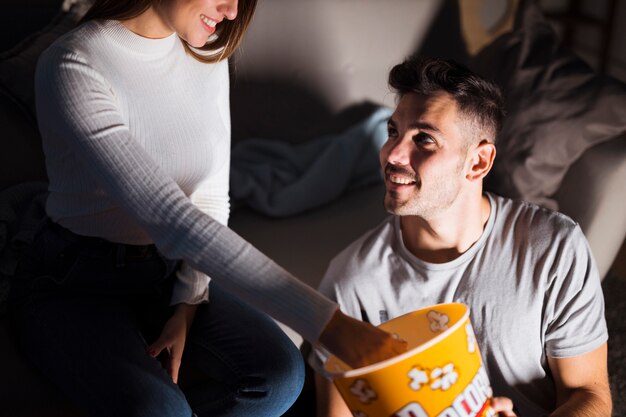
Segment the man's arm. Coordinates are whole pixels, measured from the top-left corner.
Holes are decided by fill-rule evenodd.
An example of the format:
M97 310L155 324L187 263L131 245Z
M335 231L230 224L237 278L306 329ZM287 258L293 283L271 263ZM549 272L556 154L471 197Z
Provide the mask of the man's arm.
M353 417L351 412L342 398L339 392L333 383L317 373L315 375L316 394L317 406L317 417Z
M611 417L612 403L608 380L607 359L607 343L596 349L580 356L565 358L548 358L548 362L555 381L557 393L557 409L549 416L554 417Z

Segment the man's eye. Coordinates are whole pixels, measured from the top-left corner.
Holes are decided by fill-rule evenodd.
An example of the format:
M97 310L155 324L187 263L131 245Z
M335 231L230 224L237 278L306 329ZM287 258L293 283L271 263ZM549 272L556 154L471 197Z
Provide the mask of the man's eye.
M388 136L391 137L397 137L397 130L393 128L388 128Z
M430 144L435 143L435 141L430 135L423 133L419 133L413 137L414 142L417 144L426 145Z

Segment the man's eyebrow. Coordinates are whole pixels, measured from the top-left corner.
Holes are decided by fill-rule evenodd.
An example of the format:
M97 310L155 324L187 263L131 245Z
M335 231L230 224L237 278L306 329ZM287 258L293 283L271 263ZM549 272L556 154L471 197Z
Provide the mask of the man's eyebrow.
M409 128L414 129L425 130L434 132L439 133L441 133L440 129L439 129L434 126L424 122L414 122L409 125ZM396 127L396 122L391 118L389 118L387 123L389 126Z
M439 133L442 133L439 129L434 126L424 122L414 122L409 125L410 129L415 129L431 131Z

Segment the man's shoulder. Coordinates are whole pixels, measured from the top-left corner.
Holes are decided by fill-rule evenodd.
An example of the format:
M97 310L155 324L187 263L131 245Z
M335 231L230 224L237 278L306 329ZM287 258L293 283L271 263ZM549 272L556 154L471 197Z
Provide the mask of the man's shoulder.
M380 285L384 286L387 280L379 278L390 276L389 269L394 267L396 240L396 225L395 216L391 216L353 242L332 259L319 286L319 290L328 297L338 302L343 311L354 317L359 317L359 309L358 304L355 300L361 296L368 298L379 293Z
M329 272L335 272L343 276L352 275L358 275L355 270L369 269L374 265L378 264L394 250L396 235L395 216L389 216L378 225L365 233L360 237L351 243L331 260L329 268ZM346 271L351 271L351 274L347 274Z
M518 199L513 199L490 194L491 200L496 206L496 221L494 226L499 233L504 234L513 233L517 240L523 238L532 243L536 240L543 240L547 237L554 239L580 235L580 229L579 224L565 214Z
M557 291L564 285L582 285L582 281L589 273L597 276L597 270L594 265L595 262L587 241L579 225L569 217L561 213L523 201L496 197L491 200L496 202L496 219L486 249L488 256L496 261L492 264L507 268L513 271L525 271L518 277L518 281L531 278L535 289L546 291L551 288ZM570 278L574 270L583 272L574 274L576 282Z
M336 256L333 261L344 258L358 258L364 261L371 256L373 250L387 250L393 242L395 238L395 216L389 216L373 228L369 230L351 243Z

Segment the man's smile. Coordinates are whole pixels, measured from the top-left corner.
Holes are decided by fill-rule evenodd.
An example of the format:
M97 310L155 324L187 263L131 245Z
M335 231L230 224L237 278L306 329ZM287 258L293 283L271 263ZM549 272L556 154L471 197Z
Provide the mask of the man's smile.
M401 176L392 174L388 177L391 182L395 184L405 185L414 184L415 182L416 181Z
M392 165L387 165L385 171L385 178L387 183L395 188L399 186L410 186L416 184L416 175L407 169L399 167Z

